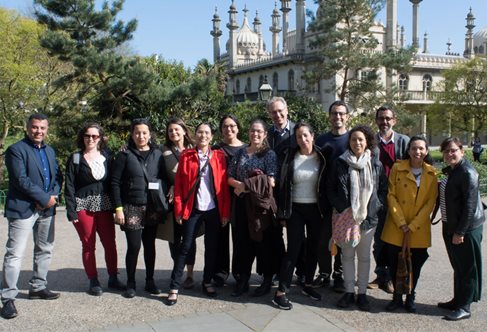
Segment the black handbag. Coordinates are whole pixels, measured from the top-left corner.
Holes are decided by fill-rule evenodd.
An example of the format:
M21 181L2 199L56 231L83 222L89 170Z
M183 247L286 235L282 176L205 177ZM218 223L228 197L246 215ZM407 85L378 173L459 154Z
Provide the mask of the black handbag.
M166 213L170 212L170 205L167 199L166 193L167 189L165 191L165 184L159 179L155 179L151 181L147 173L147 170L143 162L141 160L140 164L142 168L145 177L148 184L151 182L158 183L157 189L153 189L149 188L149 198L152 204L153 210L158 213L166 214Z

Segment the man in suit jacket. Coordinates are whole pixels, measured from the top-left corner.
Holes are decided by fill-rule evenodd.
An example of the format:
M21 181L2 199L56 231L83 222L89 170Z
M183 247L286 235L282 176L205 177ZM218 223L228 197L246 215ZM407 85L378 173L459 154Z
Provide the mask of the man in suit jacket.
M14 301L18 293L17 283L21 267L21 262L29 235L33 231L34 251L33 275L30 281L29 298L50 300L57 299L59 295L48 290L46 280L54 242L54 219L56 202L62 186L62 175L57 162L54 150L44 142L48 129L48 120L46 115L38 113L30 116L27 122L27 132L25 138L10 146L6 152L5 161L9 176L9 184L4 216L8 219L8 237L4 259L2 279L1 300L3 305L0 315L7 319L17 317L17 312Z
M297 145L294 133L294 123L288 119L288 110L286 100L282 97L272 97L267 104L267 110L269 115L273 122L273 125L269 128L267 137L271 150L272 148L278 157L279 167L281 166L284 156L289 149L294 149Z
M381 106L376 111L376 121L379 131L377 135L378 148L379 158L384 167L387 176L389 176L392 167L395 161L405 159L407 155L407 148L409 141L409 137L396 132L392 129L396 123L396 116L394 110L386 106ZM381 239L382 232L387 213L387 209L383 209L378 214L379 220L374 239L373 252L376 263L376 267L374 271L378 277L375 280L369 283L368 288L380 288L389 293L393 293L393 284L390 279L390 273L384 251L384 243Z

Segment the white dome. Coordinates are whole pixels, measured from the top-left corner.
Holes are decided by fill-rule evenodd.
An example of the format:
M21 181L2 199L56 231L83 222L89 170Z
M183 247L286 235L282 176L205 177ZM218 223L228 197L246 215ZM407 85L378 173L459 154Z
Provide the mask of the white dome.
M487 54L487 27L485 27L474 34L473 39L475 53Z
M259 37L257 33L256 33L250 28L247 17L245 15L244 19L243 24L240 30L238 31L236 39L237 39L237 53L243 55L257 55L259 48Z

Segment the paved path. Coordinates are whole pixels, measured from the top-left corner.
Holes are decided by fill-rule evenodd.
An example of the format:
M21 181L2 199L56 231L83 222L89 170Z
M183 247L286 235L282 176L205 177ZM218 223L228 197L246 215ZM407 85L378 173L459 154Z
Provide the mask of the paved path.
M182 291L176 306L168 307L161 302L166 295L151 296L144 292L144 263L140 254L137 275L138 288L136 299L125 299L119 293L107 292L100 297L93 297L86 293L88 285L81 261L81 245L74 229L66 220L64 209L59 209L56 226L56 245L48 279L50 290L62 292L61 299L54 301L28 300L27 296L32 260L32 246L30 242L26 251L19 283L20 293L16 303L20 316L11 320L0 319L0 331L205 331L217 329L221 331L422 331L458 330L467 331L482 331L487 324L487 301L473 304L473 319L456 322L446 322L440 318L446 313L436 307L436 302L449 300L452 294L452 273L441 238L440 225L434 226L433 237L433 248L429 250L430 258L426 263L417 290L418 314L408 314L403 311L392 313L385 312L384 308L391 296L379 290L370 291L372 311L368 313L360 312L355 308L348 310L339 310L335 305L340 296L329 289L319 289L324 300L316 302L300 294L299 288L294 287L289 296L295 307L290 312L277 309L271 304L272 294L257 299L245 294L240 300L230 297L232 284L220 289L218 299L210 299L203 295L199 286L189 291ZM170 271L172 264L166 242L157 240L156 282L164 291L168 290ZM117 238L121 279L125 280L124 260L125 246L125 234L117 229ZM106 287L107 277L104 267L102 246L98 243L97 257L101 284ZM203 245L199 238L195 277L198 283L202 279ZM0 258L3 257L6 234L6 220L1 216L0 221ZM259 283L259 276L252 278L253 287ZM487 261L487 250L485 244L482 250ZM484 262L484 276L487 270Z

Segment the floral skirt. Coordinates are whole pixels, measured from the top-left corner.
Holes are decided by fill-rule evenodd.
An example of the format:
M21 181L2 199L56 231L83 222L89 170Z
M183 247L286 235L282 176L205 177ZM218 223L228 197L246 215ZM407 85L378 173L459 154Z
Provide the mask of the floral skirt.
M123 207L125 218L125 224L121 226L121 230L135 230L142 229L146 226L153 226L158 224L164 222L163 218L163 214L158 213L149 209L147 209L147 205L139 205L125 204Z

